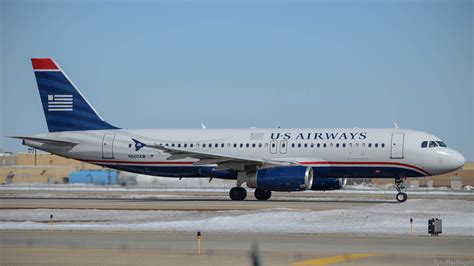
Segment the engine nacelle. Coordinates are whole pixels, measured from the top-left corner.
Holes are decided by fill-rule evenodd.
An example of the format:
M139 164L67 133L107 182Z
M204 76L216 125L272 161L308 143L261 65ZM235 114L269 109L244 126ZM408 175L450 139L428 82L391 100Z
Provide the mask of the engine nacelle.
M283 167L264 168L250 174L247 181L247 186L253 188L275 191L300 191L310 189L313 185L313 171L311 167L297 166L285 166Z
M228 169L218 169L210 167L202 167L204 168L200 168L199 173L204 176L209 177L223 179L235 179L237 178L237 174L234 170Z
M343 185L343 182L338 178L315 178L313 181L313 186L312 184L311 190L337 190L342 189Z

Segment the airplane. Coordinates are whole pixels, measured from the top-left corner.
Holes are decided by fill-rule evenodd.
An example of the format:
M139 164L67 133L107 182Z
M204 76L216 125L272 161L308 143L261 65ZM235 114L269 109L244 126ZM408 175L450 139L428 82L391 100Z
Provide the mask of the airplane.
M406 178L432 176L454 171L464 166L465 160L460 153L450 148L439 138L434 135L414 130L396 128L293 128L205 129L149 129L123 129L112 125L103 119L54 60L50 58L32 58L32 64L49 132L31 136L15 136L25 145L64 157L123 171L148 175L181 178L214 178L235 180L237 185L230 190L229 195L232 200L244 200L248 194L243 184L253 189L256 200L269 200L273 191L293 191L341 189L340 178L393 178L397 192L396 201L404 203L407 199L404 183Z

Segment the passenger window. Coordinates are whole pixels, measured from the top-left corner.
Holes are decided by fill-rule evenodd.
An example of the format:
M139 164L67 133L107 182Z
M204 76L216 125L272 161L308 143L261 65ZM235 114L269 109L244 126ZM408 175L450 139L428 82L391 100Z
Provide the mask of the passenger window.
M291 147L294 148L295 146L294 142L293 144L292 142Z
M314 148L314 143L311 143L310 146L312 148Z
M349 147L352 148L353 144L351 143L349 143Z
M206 146L206 144L204 142L202 146L204 149Z
M129 144L128 147L131 148L132 146L132 144Z
M361 146L363 148L365 148L365 143L362 143Z
M368 147L371 148L372 144L370 143L369 142Z
M277 145L275 143L272 143L272 148L273 148Z
M258 146L260 149L262 147L262 143L259 143Z
M320 148L320 143L317 143L317 148Z
M184 146L185 149L187 146L187 144L182 145Z
M298 148L300 148L301 147L301 143L298 143Z
M246 145L246 148L250 148L248 147L250 146L248 142ZM272 144L272 146L273 146L273 145Z
M265 143L264 146L266 148L268 148L268 143Z
M355 148L358 148L359 147L359 143L356 143L355 146Z
M237 147L237 143L234 143L233 147L236 148Z
M253 142L252 147L255 148L256 146L255 142L254 144Z
M323 146L325 149L327 145L326 144L325 142L323 145Z
M193 148L193 144L191 142L190 147Z
M173 142L171 146L174 147L175 145Z
M384 148L385 146L384 142L383 144L382 142L381 147Z
M376 149L378 147L378 143L375 143L374 146Z
M305 142L304 147L307 148L308 146L307 142L306 144Z
M344 144L343 142L342 147L345 148L346 146L345 142Z
M243 148L243 143L240 143L240 148Z
M339 148L339 143L336 143L336 148Z

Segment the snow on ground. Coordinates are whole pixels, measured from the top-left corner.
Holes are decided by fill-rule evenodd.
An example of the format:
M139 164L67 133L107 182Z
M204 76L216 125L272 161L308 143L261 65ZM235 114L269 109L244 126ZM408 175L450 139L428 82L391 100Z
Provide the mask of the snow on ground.
M79 210L71 209L57 210L45 209L23 210L0 210L0 230L48 230L48 223L49 215L53 214L55 218L54 230L79 230L122 231L167 231L240 232L263 233L299 233L377 235L408 235L410 226L409 219L414 218L414 235L427 235L427 220L435 217L443 220L443 235L453 235L474 236L474 205L472 201L462 200L410 200L402 204L392 203L384 203L371 206L321 211L282 209L270 209L251 211L236 210L232 211L139 211L105 210Z

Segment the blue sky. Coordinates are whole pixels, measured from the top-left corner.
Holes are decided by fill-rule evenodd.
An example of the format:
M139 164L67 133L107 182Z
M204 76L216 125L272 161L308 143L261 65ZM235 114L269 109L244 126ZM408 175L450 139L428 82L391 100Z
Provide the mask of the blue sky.
M0 0L0 74L0 133L0 149L11 151L27 150L18 141L7 139L7 135L29 135L47 131L30 62L30 57L53 57L61 66L105 119L115 125L127 128L198 128L203 121L209 128L268 127L392 127L394 120L402 127L430 132L445 140L449 145L463 153L468 160L474 161L473 115L473 1L255 1L46 1Z

